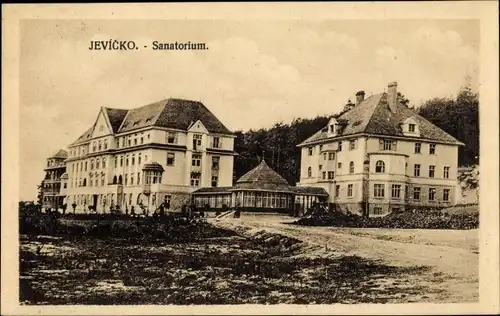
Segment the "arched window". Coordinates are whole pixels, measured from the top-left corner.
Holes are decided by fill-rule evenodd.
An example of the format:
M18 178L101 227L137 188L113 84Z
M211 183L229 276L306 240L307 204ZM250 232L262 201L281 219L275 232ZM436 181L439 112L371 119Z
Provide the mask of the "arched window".
M102 167L105 168L106 168L106 158L102 158Z
M375 171L377 173L384 173L385 171L385 163L382 161L380 160L376 162L376 166Z
M101 139L100 141L99 139L98 146L98 150L101 151L102 145Z
M116 174L113 178L113 184L117 184L117 179Z
M86 178L84 178L83 181L83 186L87 186L86 185L87 181L86 183Z
M352 174L354 173L354 162L351 161L349 165L349 173Z
M104 142L104 150L106 150L108 145L107 143L107 139L105 139Z
M118 163L118 159L116 156L114 159L114 167L117 168Z
M96 160L96 169L99 169L100 167L100 161L98 157Z
M122 175L120 175L118 179L118 184L122 184L123 179L122 181Z
M91 159L90 169L93 170L94 168L94 159Z
M312 177L312 168L310 167L308 167L308 176L309 178Z

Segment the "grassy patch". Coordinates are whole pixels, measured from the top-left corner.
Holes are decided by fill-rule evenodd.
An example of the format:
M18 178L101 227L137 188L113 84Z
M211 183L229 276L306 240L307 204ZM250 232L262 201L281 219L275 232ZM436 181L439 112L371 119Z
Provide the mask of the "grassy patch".
M418 283L407 281L417 279L430 268L424 267L402 268L388 266L380 262L366 260L355 256L337 258L297 258L292 256L300 241L263 233L252 239L236 236L218 235L214 233L209 237L173 243L160 238L120 237L107 237L79 235L64 235L57 238L23 235L21 239L20 259L20 301L24 304L247 304L268 304L289 303L293 304L370 303L403 302L416 295L429 294L429 289Z

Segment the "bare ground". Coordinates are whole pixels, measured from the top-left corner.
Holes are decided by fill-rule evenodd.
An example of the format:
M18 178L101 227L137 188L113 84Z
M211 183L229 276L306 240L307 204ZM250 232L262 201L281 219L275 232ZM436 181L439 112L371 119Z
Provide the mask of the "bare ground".
M241 219L226 218L209 220L214 225L237 233L201 237L185 242L167 242L159 238L135 238L86 236L82 235L44 236L22 235L20 242L20 300L21 304L220 304L322 304L345 303L465 302L478 301L478 274L477 231L360 229L341 229L322 227L303 227L287 224L294 219L277 216L254 216L245 213Z
M430 268L417 277L409 275L403 280L407 285L422 286L427 287L429 293L411 297L402 298L401 302L415 301L450 302L471 302L478 301L478 269L479 265L478 244L478 230L423 230L340 228L318 227L306 227L289 224L294 220L288 217L278 216L254 216L250 214L244 215L239 219L228 218L213 220L213 224L220 227L229 228L250 235L262 230L299 239L307 245L299 255L308 257L339 258L346 256L358 256L365 259L379 261L390 266L399 267L426 267ZM389 277L379 281L382 287L394 281Z

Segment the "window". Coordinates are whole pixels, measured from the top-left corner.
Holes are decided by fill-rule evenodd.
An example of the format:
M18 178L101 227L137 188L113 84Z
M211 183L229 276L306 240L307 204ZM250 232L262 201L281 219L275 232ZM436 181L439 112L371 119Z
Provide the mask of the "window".
M114 160L114 167L117 168L118 164L118 157L115 157Z
M202 139L202 135L198 134L194 134L196 135L193 135L193 150L197 150L200 145L201 147Z
M328 160L334 160L335 158L335 153L331 152L333 153L329 153L328 156Z
M222 147L219 145L221 145L220 141L220 137L215 137L214 135L212 145L213 148L218 148Z
M98 150L101 151L102 145L101 139L100 141L99 139L98 146Z
M385 194L384 189L385 191L384 184L374 184L374 197L383 198Z
M100 159L98 159L100 158L96 159L96 169L99 169L100 167Z
M105 139L104 142L104 150L106 150L108 145L107 143L107 139Z
M349 173L352 174L354 173L354 162L351 161L349 165Z
M177 142L177 133L173 132L167 132L166 137L166 142L172 144L176 144Z
M320 145L319 148L320 153L323 149L323 145Z
M338 144L338 150L339 152L342 151L342 141L339 141Z
M211 186L213 187L217 187L218 180L218 176L212 176Z
M130 176L130 184L133 185L134 183L134 178L132 173Z
M120 156L120 167L124 166L123 165L123 156Z
M124 185L127 185L128 183L128 176L129 175L125 174L124 179Z
M415 124L409 124L409 132L415 132L415 126L416 128Z
M449 200L450 189L443 189L443 201L444 201L448 202Z
M340 185L336 185L335 190L335 197L339 197L340 193Z
M313 147L309 147L308 150L308 155L311 156L313 155Z
M310 167L308 167L308 177L311 178L312 176L312 168Z
M140 173L141 172L137 173L137 184L140 185L140 181L141 177L140 178Z
M382 140L382 138L379 143L380 150L384 150L384 151L388 150L391 151L395 151L397 148L396 143L397 145L396 141L390 140L385 140L387 139Z
M349 143L349 150L355 150L356 148L356 140L350 140Z
M415 143L414 148L414 153L421 153L421 143Z
M125 164L127 166L129 166L129 159L128 155L126 155Z
M135 165L135 154L132 154L131 164L132 166Z
M429 188L429 195L428 197L429 201L435 201L435 197L436 189L434 188Z
M167 166L174 166L175 162L175 153L167 153Z
M144 139L141 135L140 140L140 144L143 144L144 143Z
M192 156L192 166L200 166L201 164L201 155L196 155L196 154Z
M380 160L376 162L376 166L375 171L377 173L384 173L385 171L385 163L382 161Z
M191 186L195 186L195 187L199 186L200 182L200 173L191 173L191 178L190 180Z
M105 177L103 173L101 176L101 186L104 186L105 184Z
M342 167L342 163L340 162L338 162L338 169L341 169Z
M87 171L87 161L85 161L85 166L84 170Z
M333 124L332 123L329 127L330 132L333 133L335 132L335 125Z
M323 155L324 160L327 160L328 154L325 152Z
M326 171L323 171L322 174L322 179L325 180L326 178Z
M399 199L400 197L400 195L401 185L397 185L393 184L392 187L391 193L391 197L395 199Z
M96 144L97 143L93 142L92 143L93 152L97 151L96 150Z
M449 172L450 168L449 166L445 166L443 172L443 178L448 179L449 177Z
M330 180L334 179L334 172L332 171L328 171L328 179Z
M106 168L106 158L102 158L102 168Z
M322 168L322 165L319 165L319 168L318 168L321 173Z
M217 170L219 169L220 161L220 157L216 156L212 157L212 169Z
M383 208L381 207L374 207L373 210L373 215L382 215L383 213Z
M436 152L436 144L429 144L429 154L430 154L434 155Z
M140 152L138 155L138 165L142 164L141 163L142 154Z
M420 175L420 169L421 165L419 164L415 164L414 167L414 175L415 177L419 177Z
M134 138L134 145L137 145L138 143L138 142L137 138Z
M352 197L353 195L353 184L348 184L347 189L347 195L348 197Z
M430 165L429 168L429 176L430 178L434 178L435 174L435 167L434 165Z

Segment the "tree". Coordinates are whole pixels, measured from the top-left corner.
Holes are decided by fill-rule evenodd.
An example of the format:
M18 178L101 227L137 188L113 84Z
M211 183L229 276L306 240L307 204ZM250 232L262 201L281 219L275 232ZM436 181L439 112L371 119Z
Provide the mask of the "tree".
M469 85L465 84L460 90L455 98L445 97L447 98L434 98L425 102L418 110L419 114L465 144L465 146L459 147L459 165L473 165L478 163L479 153L479 99L477 93L473 93Z
M410 107L410 103L409 99L406 98L401 92L397 92L397 97L396 97L398 102L403 105L407 107Z

